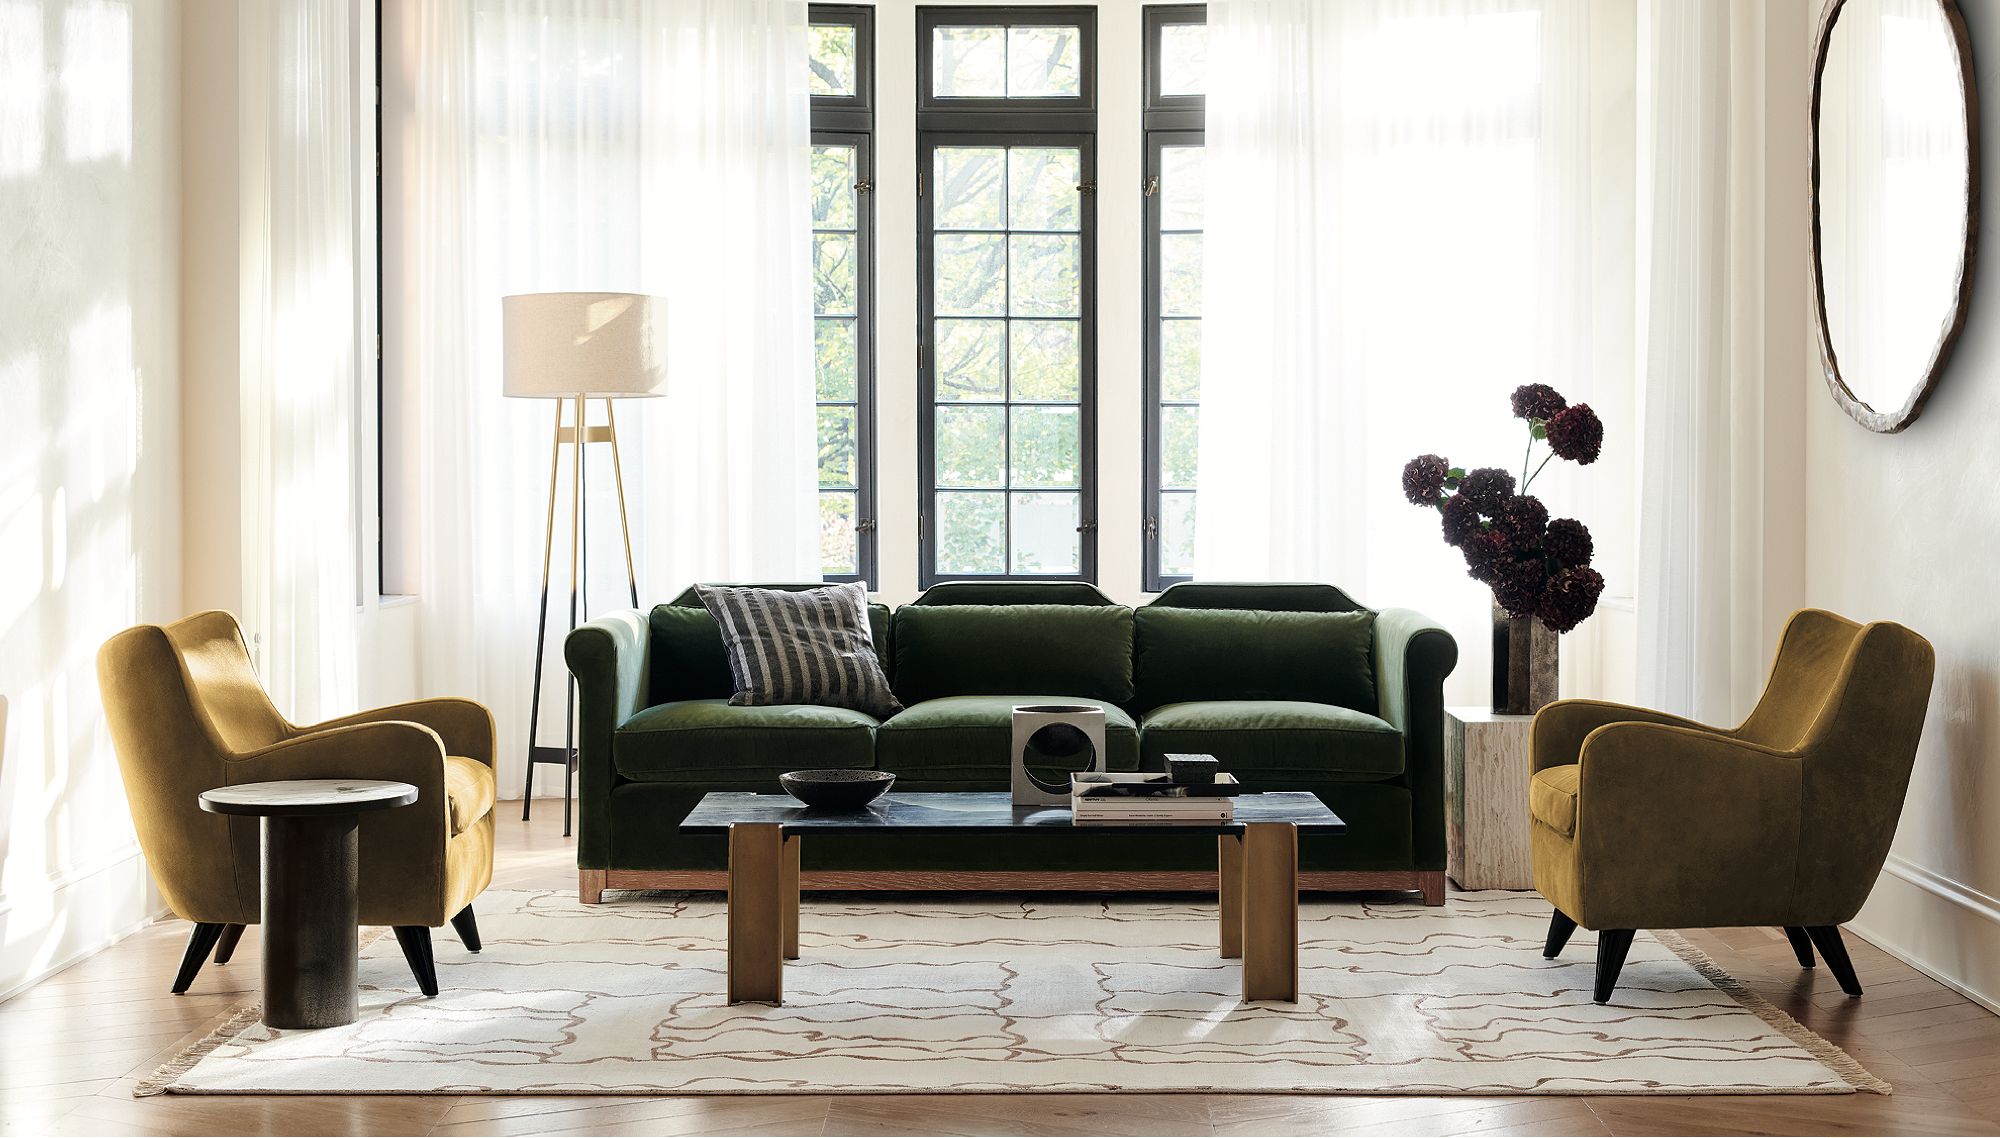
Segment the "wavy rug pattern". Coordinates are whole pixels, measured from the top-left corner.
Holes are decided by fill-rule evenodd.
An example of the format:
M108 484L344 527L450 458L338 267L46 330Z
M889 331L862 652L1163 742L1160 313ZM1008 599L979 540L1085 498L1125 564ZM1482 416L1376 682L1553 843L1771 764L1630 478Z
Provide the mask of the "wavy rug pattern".
M1561 960L1540 957L1549 908L1533 893L1458 893L1444 906L1309 900L1301 909L1301 1001L1242 1004L1239 964L1218 957L1213 901L1169 899L806 898L802 919L802 959L787 964L783 1007L724 1003L724 903L714 896L642 895L587 908L565 893L492 890L477 903L486 950L471 956L445 930L435 938L441 996L420 997L392 937L363 949L360 1021L337 1030L272 1032L246 1006L140 1088L140 1093L880 1093L956 1091L1182 1091L1458 1094L1587 1093L1833 1093L1887 1089L1843 1053L1738 986L1697 951L1669 934L1637 938L1611 1006L1590 1001L1595 938L1579 931Z

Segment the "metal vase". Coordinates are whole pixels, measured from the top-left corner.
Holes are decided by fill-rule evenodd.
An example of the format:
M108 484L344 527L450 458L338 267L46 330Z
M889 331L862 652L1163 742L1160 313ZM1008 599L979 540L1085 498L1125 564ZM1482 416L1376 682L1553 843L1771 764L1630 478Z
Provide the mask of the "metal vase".
M1493 608L1493 710L1500 714L1531 715L1558 697L1559 636L1538 619L1512 617L1496 603Z

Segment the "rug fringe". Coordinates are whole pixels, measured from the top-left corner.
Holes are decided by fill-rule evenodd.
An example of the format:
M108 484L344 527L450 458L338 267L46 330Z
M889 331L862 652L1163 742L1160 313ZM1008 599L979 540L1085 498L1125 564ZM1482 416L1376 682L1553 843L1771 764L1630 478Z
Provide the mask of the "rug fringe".
M134 1087L132 1094L134 1098L155 1096L165 1092L179 1079L218 1047L261 1019L262 1005L260 1001L250 1001L225 1014L224 1018L199 1040L185 1048Z
M1717 964L1702 950L1676 933L1656 929L1652 934L1656 940L1699 971L1705 979L1801 1047L1859 1091L1888 1095L1893 1093L1892 1085L1869 1071L1843 1049L1812 1030L1747 987Z

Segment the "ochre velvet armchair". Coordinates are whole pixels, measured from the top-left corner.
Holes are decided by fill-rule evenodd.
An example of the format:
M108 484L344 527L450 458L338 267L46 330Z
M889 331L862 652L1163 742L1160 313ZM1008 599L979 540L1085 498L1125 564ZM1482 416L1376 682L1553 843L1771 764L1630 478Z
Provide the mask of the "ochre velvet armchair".
M1595 701L1564 700L1545 707L1533 721L1530 802L1535 884L1555 908L1544 956L1554 958L1578 925L1599 933L1595 999L1608 1001L1636 929L1768 925L1785 929L1802 966L1812 966L1814 944L1846 993L1862 993L1837 928L1860 911L1882 866L1897 825L1923 725L1935 665L1932 646L1909 628L1884 622L1861 625L1828 612L1808 609L1794 615L1785 629L1764 695L1743 725L1725 730L1658 712Z
M214 948L225 963L244 927L260 920L259 820L203 812L197 796L212 788L270 780L360 778L402 781L419 787L419 799L411 806L362 816L359 834L359 917L362 924L392 926L424 994L438 993L429 930L450 920L471 952L480 948L471 902L491 881L494 840L494 723L485 706L462 699L433 699L386 707L306 727L292 725L275 708L255 675L239 626L230 614L212 610L166 625L133 627L107 641L97 657L100 687L140 845L169 907L196 924L172 991L185 993Z

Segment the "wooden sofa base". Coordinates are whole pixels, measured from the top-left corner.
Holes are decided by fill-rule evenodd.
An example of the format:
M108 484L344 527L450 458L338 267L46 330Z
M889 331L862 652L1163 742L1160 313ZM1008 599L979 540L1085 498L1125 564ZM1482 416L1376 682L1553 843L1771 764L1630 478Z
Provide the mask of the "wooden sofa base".
M800 873L800 889L811 891L904 892L1217 892L1217 874L1198 871L1065 872L1017 871L926 872L892 871L809 871ZM1300 872L1299 884L1301 892L1356 892L1401 891L1420 892L1426 905L1443 905L1446 895L1445 871L1387 870ZM726 892L727 871L579 870L579 900L585 904L599 904L606 889Z

